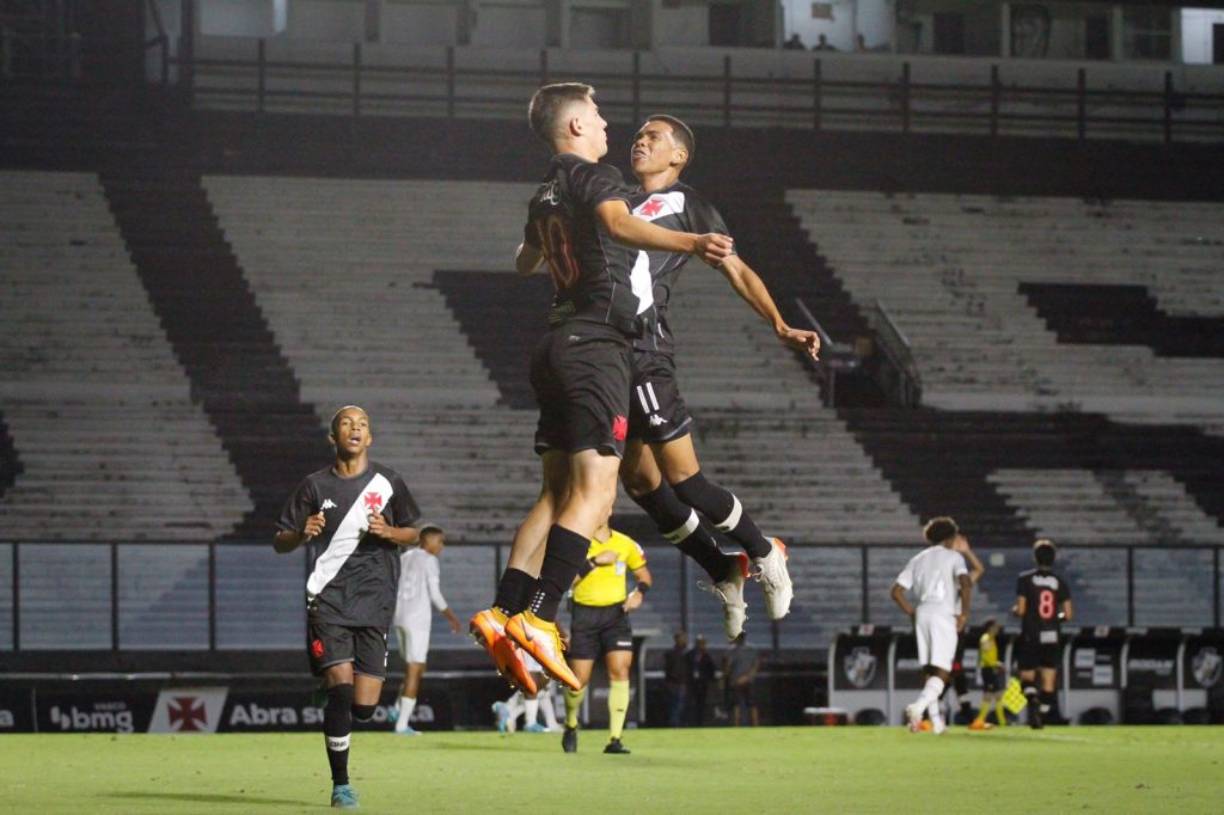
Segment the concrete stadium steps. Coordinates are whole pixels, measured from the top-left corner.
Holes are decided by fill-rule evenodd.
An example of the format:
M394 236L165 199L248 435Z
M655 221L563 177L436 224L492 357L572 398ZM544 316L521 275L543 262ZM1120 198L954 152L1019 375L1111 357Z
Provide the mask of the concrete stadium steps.
M787 197L818 247L858 303L883 300L911 341L924 379L924 396L929 404L957 408L1022 408L1075 401L1087 410L1145 412L1167 420L1188 409L1206 412L1224 383L1224 359L1157 359L1151 348L1117 345L1106 347L1060 343L1019 290L1020 283L1062 283L1145 286L1161 310L1177 317L1210 318L1221 316L1224 288L1209 272L1224 260L1224 208L1211 204L1125 201L1098 203L1056 198L1002 199L985 196L909 195L792 190Z
M201 410L190 401L190 384L175 359L124 247L96 176L70 173L4 172L0 174L0 214L12 238L0 248L7 284L0 293L0 388L8 431L23 468L0 501L0 517L9 537L74 541L108 539L208 539L232 529L251 504Z
M297 383L252 297L232 252L225 242L197 175L160 155L102 174L108 200L145 288L177 357L191 380L192 396L200 401L255 505L233 532L237 538L268 537L285 497L303 475L331 456L310 408L300 402Z
M445 524L459 540L508 540L538 492L538 463L531 450L536 413L506 408L523 404L525 384L529 346L542 331L548 293L536 282L519 281L509 272L533 185L489 183L226 177L208 177L204 182L261 308L302 383L302 395L319 406L319 421L325 422L331 406L357 401L374 416L375 457L403 471L425 514ZM802 541L892 540L912 535L917 522L881 479L833 414L822 409L808 372L715 272L695 262L678 287L674 325L678 336L682 388L697 414L704 465L740 494L771 532ZM539 318L519 312L530 303L514 287L537 294ZM760 444L723 437L748 427L761 434ZM617 513L639 513L635 505L621 497ZM796 459L792 466L767 469L783 457Z

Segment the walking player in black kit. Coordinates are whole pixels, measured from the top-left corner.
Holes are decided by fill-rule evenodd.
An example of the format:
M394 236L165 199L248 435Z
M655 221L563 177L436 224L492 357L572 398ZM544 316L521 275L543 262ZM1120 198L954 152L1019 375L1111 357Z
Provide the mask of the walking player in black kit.
M1060 624L1071 620L1073 611L1069 587L1066 580L1052 571L1056 550L1052 541L1041 539L1034 544L1033 555L1037 568L1020 573L1017 583L1017 600L1011 612L1022 619L1022 631L1018 646L1019 676L1028 704L1030 726L1037 729L1042 727L1056 700L1056 678L1061 655ZM1040 692L1036 686L1035 681L1038 670L1040 674Z
M525 276L546 265L556 291L549 317L550 330L532 352L530 378L541 411L534 446L542 461L543 484L540 497L518 530L492 607L476 614L471 621L472 634L486 647L500 671L522 685L529 683L514 645L528 651L551 676L576 690L583 687L566 663L555 621L560 601L584 561L592 534L607 520L615 499L617 472L628 428L631 341L642 334L653 300L650 270L637 248L698 255L715 265L732 253L732 241L725 235L700 235L664 230L630 214L630 191L616 168L598 162L607 153L606 122L600 115L590 86L575 82L545 86L535 93L528 108L531 127L553 153L545 179L530 202L524 238L516 257L516 270Z
M743 589L750 562L765 594L767 615L773 621L787 615L794 592L786 564L786 549L779 538L766 538L733 492L705 477L698 461L691 436L692 420L677 384L673 336L668 320L671 293L690 257L679 253L652 251L645 253L652 277L655 306L647 332L634 340L634 367L628 444L620 474L628 493L651 518L665 537L706 570L713 590L723 604L725 634L732 641L742 634L746 613ZM728 228L714 206L679 177L693 159L696 141L688 125L671 115L651 115L635 135L630 160L639 185L632 200L634 215L668 229L726 234ZM763 281L737 253L716 266L737 294L768 324L782 345L816 359L820 342L816 332L792 328L784 321ZM696 512L743 547L744 553L723 555L710 532L704 528Z
M369 417L361 407L345 406L332 417L330 437L337 453L334 465L308 475L289 498L278 521L273 547L283 555L306 543L310 546L311 568L306 587L309 659L313 673L323 677L327 692L323 726L333 783L332 807L357 808L357 795L349 782L347 766L352 719L365 722L373 717L387 671L387 633L395 606L400 563L399 548L418 544L419 532L413 525L420 515L402 477L392 469L369 460L367 451L372 442Z

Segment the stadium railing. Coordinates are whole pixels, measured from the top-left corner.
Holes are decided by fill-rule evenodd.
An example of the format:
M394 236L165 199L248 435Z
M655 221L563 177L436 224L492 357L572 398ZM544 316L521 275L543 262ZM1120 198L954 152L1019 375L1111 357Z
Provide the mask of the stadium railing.
M0 542L0 651L35 653L54 651L82 653L225 652L232 654L300 650L305 635L302 592L308 566L305 552L280 557L263 544L152 542L74 543L68 542ZM1217 626L1223 624L1221 546L1201 545L1064 547L1058 566L1070 582L1080 626ZM915 548L892 545L805 546L799 540L790 546L797 593L791 617L771 625L762 614L750 615L749 632L757 646L778 652L826 647L838 630L857 624L896 625L903 622L887 594L891 581ZM670 546L646 545L657 586L637 615L638 627L660 631L655 650L677 629L722 638L717 604L689 586L700 577ZM443 592L460 613L486 603L509 553L507 544L456 544L448 547L443 567ZM1008 616L1016 575L1031 563L1028 549L976 547L988 570L974 600L974 619ZM450 634L435 614L434 648L467 649L467 642Z
M889 55L864 59L780 56L764 51L758 58L710 52L688 61L684 72L672 72L657 54L637 51L588 54L543 50L520 52L507 60L505 53L471 48L402 49L400 54L353 42L347 60L336 56L349 45L269 42L263 39L203 37L179 40L173 54L147 73L156 81L175 84L195 106L266 112L324 112L348 115L415 115L455 117L520 116L523 102L536 87L560 76L577 76L600 87L601 108L611 119L635 122L652 109L664 109L698 123L737 127L781 126L821 129L1063 136L1078 138L1134 138L1166 142L1224 138L1224 97L1209 80L1202 90L1189 88L1191 72L1164 70L1162 87L1153 87L1151 68L1139 68L1131 89L1106 66L1040 66L962 59L951 73L939 60L915 60ZM761 70L757 62L786 62L785 70ZM520 64L538 52L538 65L528 68ZM808 58L805 77L795 68ZM1057 82L1044 75L1058 71Z

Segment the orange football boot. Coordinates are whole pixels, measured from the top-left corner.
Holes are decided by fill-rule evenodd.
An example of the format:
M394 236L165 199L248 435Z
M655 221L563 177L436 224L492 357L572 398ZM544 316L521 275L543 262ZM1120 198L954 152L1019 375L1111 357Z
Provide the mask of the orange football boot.
M476 613L469 621L469 630L474 640L486 650L495 665L498 673L529 696L534 696L538 689L514 642L507 637L505 629L507 617L499 608L489 608Z

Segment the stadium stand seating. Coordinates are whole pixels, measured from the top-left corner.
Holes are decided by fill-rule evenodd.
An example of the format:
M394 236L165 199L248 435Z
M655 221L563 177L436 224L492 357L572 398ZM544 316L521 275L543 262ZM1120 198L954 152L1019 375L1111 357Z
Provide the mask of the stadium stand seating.
M914 412L843 410L851 428L909 503L925 515L941 512L939 492L956 494L958 516L980 535L1019 543L1038 534L1085 544L1219 542L1224 486L1217 464L1224 363L1209 340L1184 345L1176 341L1220 324L1222 288L1210 273L1224 243L1217 204L1083 201L1075 199L861 193L795 190L786 195L822 257L860 307L883 300L909 340L923 379L924 402L934 408ZM942 475L937 485L924 485L918 463ZM1135 313L1136 288L1147 292L1144 308ZM1073 307L1078 293L1089 305L1077 312Z
M539 335L544 300L530 313L519 313L528 304L512 288L523 285L547 298L546 292L506 272L521 236L523 207L533 188L522 184L227 177L209 176L204 182L271 328L302 381L303 397L320 406L355 401L368 406L375 418L378 455L405 470L426 514L448 524L459 540L507 540L536 494L538 469L529 448L535 413L510 409L526 404L522 384L531 342ZM770 531L803 542L890 542L912 535L916 520L890 491L830 410L823 409L805 368L781 347L716 273L703 267L686 271L678 292L675 321L685 397L698 415L699 444L710 472L736 489ZM616 509L627 517L641 514L623 498Z
M192 397L199 401L254 502L252 509L232 533L239 539L267 539L284 499L304 474L320 467L331 453L309 406L300 403L295 376L276 346L233 255L220 232L196 173L160 156L121 165L102 174L102 184L133 261L161 325L191 383Z
M6 279L0 298L0 392L4 400L4 417L23 471L0 501L0 521L6 538L77 540L207 540L228 532L250 508L250 500L202 414L150 308L95 176L81 174L7 171L0 174L0 216L9 237L0 248Z

